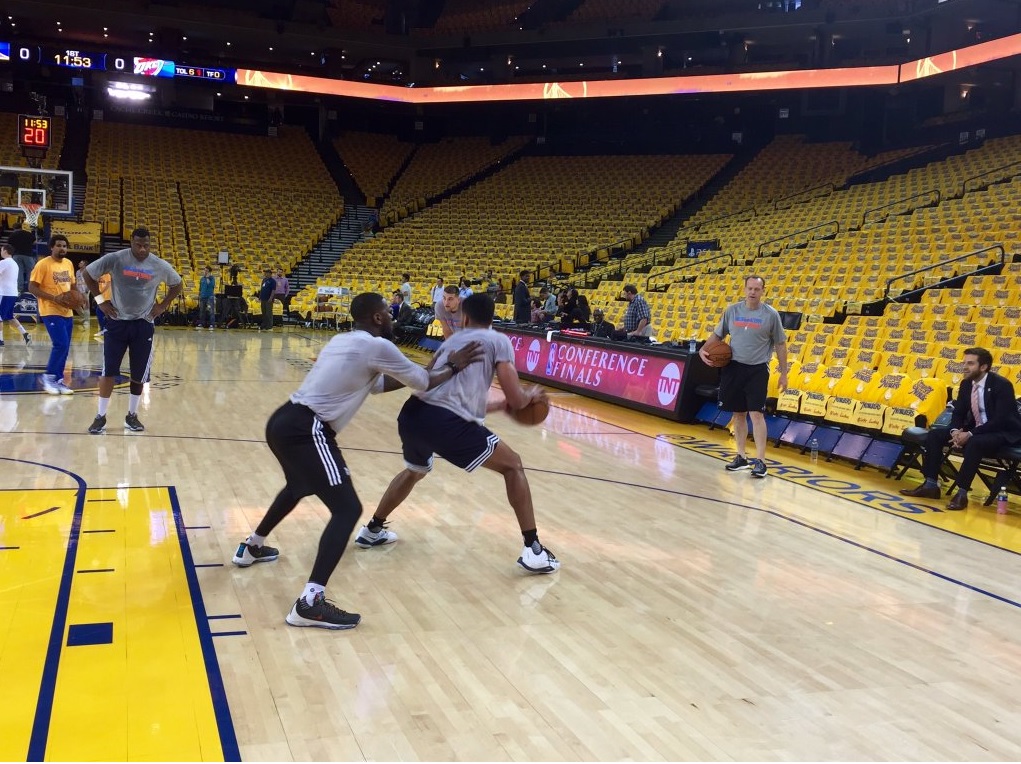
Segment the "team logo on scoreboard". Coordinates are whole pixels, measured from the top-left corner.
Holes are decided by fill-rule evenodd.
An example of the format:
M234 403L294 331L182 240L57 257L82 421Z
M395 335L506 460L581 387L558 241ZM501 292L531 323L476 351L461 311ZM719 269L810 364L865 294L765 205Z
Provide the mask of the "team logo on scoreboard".
M675 363L670 363L665 366L657 383L657 391L658 399L661 405L666 406L672 404L676 399L680 389L681 376L679 368Z
M169 61L155 58L139 57L133 58L133 72L137 75L149 77L170 77L174 76L175 65L173 61Z
M530 344L527 351L526 360L527 372L533 372L537 366L539 362L541 354L541 346L538 339L533 339Z

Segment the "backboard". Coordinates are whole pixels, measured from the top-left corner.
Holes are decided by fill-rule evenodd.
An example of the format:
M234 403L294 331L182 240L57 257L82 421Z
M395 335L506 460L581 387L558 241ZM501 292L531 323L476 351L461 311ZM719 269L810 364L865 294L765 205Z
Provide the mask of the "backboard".
M41 213L47 216L70 216L74 214L73 205L74 190L73 173L69 171L7 166L0 166L0 210L11 213L24 214L20 204L42 204Z

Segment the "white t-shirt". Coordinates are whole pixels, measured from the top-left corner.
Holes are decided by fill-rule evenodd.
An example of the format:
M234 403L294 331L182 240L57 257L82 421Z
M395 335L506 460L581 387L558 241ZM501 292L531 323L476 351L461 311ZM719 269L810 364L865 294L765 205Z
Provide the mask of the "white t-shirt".
M19 268L17 263L12 257L0 259L0 297L18 296L18 284Z
M445 340L437 352L436 368L441 367L451 353L464 347L473 341L479 342L484 351L483 359L470 365L445 383L425 392L416 393L417 397L430 404L444 408L467 420L483 424L485 418L488 395L497 363L504 362L514 363L514 349L507 336L492 329L468 328L460 331Z
M406 358L392 341L357 330L334 336L321 351L313 367L298 389L290 398L292 402L307 406L322 420L328 422L337 434L342 430L362 405L369 394L383 392L383 374L389 375L415 390L425 390L429 383L429 374L425 369Z

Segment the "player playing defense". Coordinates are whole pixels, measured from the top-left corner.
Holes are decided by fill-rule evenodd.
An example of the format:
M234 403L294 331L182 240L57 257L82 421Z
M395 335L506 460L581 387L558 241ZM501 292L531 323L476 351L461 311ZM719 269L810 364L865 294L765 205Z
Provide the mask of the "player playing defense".
M166 311L183 290L182 278L170 264L150 252L150 234L146 228L136 228L131 234L130 247L104 255L86 267L83 275L89 290L96 296L97 310L106 314L103 373L99 380L98 413L88 431L92 434L102 434L105 430L107 413L115 381L125 354L129 356L130 381L128 410L124 427L132 431L143 431L145 426L138 420L137 412L144 385L149 379L154 345L154 319ZM104 300L98 278L110 273L111 297ZM157 288L164 283L168 286L166 297L161 302L156 300Z
M398 535L384 527L386 519L408 496L416 484L431 471L434 453L470 473L482 465L503 475L508 499L516 515L525 545L517 563L532 573L551 573L561 566L555 555L539 542L530 489L520 456L483 425L487 411L505 408L519 411L544 393L538 388L527 391L521 387L514 363L514 349L507 337L491 328L494 315L494 302L487 294L474 294L462 300L463 329L444 342L435 355L440 364L469 343L479 343L485 352L482 363L472 366L449 385L410 397L399 414L398 427L402 442L405 469L392 480L369 523L360 529L354 543L364 548L393 543ZM506 401L490 401L488 394L495 372Z
M483 355L477 342L462 343L459 351L447 354L442 365L424 368L408 360L392 341L392 317L384 297L374 293L362 293L352 300L350 310L355 330L331 338L298 390L270 417L266 430L267 443L284 471L286 483L253 534L240 544L232 562L241 567L277 559L279 550L265 545L266 538L306 495L317 495L332 514L323 532L308 583L284 620L290 625L349 630L359 624L360 614L345 612L326 599L325 588L342 555L363 509L335 437L348 423L371 393L387 392L407 386L417 390L430 390L446 382Z

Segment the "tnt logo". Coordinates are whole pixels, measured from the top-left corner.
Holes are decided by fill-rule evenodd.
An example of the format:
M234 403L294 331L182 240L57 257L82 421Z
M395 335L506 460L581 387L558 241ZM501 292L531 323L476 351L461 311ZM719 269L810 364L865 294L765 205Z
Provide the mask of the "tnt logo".
M669 363L663 370L657 384L657 393L660 404L664 406L671 405L677 398L680 388L681 377L679 367L674 363Z
M528 372L533 372L539 363L540 357L540 351L541 347L538 339L533 339L528 347L526 357L526 366Z

